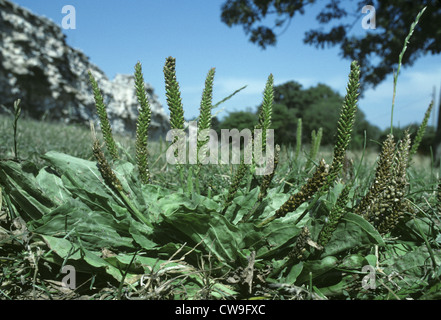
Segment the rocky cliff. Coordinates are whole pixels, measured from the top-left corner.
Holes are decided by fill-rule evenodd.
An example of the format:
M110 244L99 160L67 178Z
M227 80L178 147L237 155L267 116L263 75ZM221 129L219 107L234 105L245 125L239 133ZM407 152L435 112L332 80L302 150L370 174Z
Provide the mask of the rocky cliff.
M38 16L23 8L7 0L0 0L0 104L8 108L12 108L14 99L21 98L23 111L35 118L46 118L78 123L88 123L90 119L96 121L96 115L94 102L88 76L88 69L92 72L99 84L107 106L112 127L115 132L126 133L135 133L139 105L136 99L134 87L134 77L130 75L117 75L111 82L98 67L92 64L84 53L67 45L64 34L59 26L47 18ZM150 138L156 138L165 135L169 127L169 120L152 87L146 83L146 89L152 111L152 116Z

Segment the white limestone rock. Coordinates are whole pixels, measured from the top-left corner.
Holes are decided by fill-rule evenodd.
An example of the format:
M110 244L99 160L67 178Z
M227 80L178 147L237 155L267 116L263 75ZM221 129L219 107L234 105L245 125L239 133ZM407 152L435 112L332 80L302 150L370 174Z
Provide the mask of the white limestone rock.
M89 69L99 84L105 102L108 108L109 117L113 132L133 134L136 129L136 121L139 107L135 93L133 75L118 75L111 81L98 67L91 63L84 53L67 45L65 40L65 36L59 26L47 18L38 16L23 8L7 0L0 0L0 104L8 108L12 108L14 100L21 98L23 111L32 117L59 120L66 122L87 123L91 120L97 122L96 110L88 75ZM169 120L152 87L146 83L146 89L152 112L152 117L149 137L153 139L165 136L169 126Z

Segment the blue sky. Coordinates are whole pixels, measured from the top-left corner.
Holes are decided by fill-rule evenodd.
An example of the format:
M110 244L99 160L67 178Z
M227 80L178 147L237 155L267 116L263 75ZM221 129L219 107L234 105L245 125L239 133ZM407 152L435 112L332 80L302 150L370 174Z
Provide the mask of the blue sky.
M303 43L304 31L319 27L315 17L323 5L323 0L308 8L305 15L297 15L288 28L278 39L277 46L264 50L249 42L241 26L229 28L220 19L222 0L68 0L12 0L37 14L46 16L61 26L63 17L62 8L66 5L73 5L76 10L76 30L64 30L68 44L84 52L111 80L117 73L132 74L137 61L142 62L145 81L152 85L166 111L163 69L166 56L176 57L177 69L177 78L180 84L186 119L198 116L201 95L206 75L210 68L215 67L214 103L246 84L246 89L219 107L221 117L229 112L250 108L255 109L262 99L262 93L269 74L273 73L276 85L292 80L299 82L306 88L323 82L344 96L351 61L340 59L338 48L317 49ZM402 67L398 82L395 104L394 125L404 126L410 123L421 121L432 97L435 85L437 102L441 83L441 56L426 56L421 58L410 68ZM359 107L366 114L368 121L382 128L389 126L394 77L390 76L374 90L368 90L359 102ZM353 29L355 33L372 32L363 29L360 21ZM432 118L429 123L434 123Z

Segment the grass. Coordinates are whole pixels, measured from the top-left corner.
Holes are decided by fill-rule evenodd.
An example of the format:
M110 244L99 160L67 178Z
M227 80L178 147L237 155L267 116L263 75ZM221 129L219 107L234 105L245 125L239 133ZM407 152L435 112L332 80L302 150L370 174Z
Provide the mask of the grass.
M17 141L21 159L28 159L38 164L42 165L41 155L50 150L56 150L84 158L91 158L93 149L89 148L91 139L90 132L87 127L76 125L63 124L52 122L42 121L26 118L21 118L18 125ZM2 158L14 158L14 151L12 147L14 144L14 136L12 133L12 117L4 114L0 114L0 128L1 132L0 141L0 150Z
M382 152L373 154L367 150L355 155L349 151L357 104L359 84L359 68L355 60L351 65L346 96L342 105L334 146L320 147L320 129L311 134L311 146L275 146L274 171L258 176L255 163L216 165L187 164L171 165L165 159L167 144L147 141L150 111L142 89L143 83L140 63L135 66L137 94L141 107L136 140L112 134L97 83L91 78L102 135L78 126L20 119L16 104L15 117L0 116L0 135L4 154L0 163L0 260L0 294L3 299L227 299L359 299L441 299L441 181L433 164L418 167L419 161L429 161L416 156L418 142L424 133L428 112L414 142L406 132L399 142L391 133L382 143ZM167 99L173 129L183 129L184 112L175 70L176 59L168 57L164 69ZM198 127L210 130L214 69L210 69L206 79ZM269 128L271 123L273 79L270 74L263 96L263 102L256 128ZM77 269L79 283L71 290L60 284L61 268L68 265ZM366 270L375 271L374 283L366 287ZM246 147L242 156L251 155L257 159L255 152ZM206 140L195 147L200 151ZM297 130L303 130L299 119ZM251 138L258 142L260 135Z

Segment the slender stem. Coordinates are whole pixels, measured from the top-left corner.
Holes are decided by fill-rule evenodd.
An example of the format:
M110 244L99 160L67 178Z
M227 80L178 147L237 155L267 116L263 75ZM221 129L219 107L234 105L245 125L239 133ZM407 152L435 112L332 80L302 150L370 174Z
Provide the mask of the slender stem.
M119 285L117 295L117 300L120 300L121 298L123 286L125 282L125 280L129 270L133 263L138 252L139 251L136 251L133 256L130 262L127 266L123 274L122 273L122 278Z
M390 133L393 134L393 116L395 104L396 91L397 81L400 70L402 63L402 59L407 48L407 46L416 26L419 21L420 18L426 9L428 7L424 7L418 14L415 20L412 24L409 31L408 35L406 36L403 48L399 56L398 67L396 73L394 71L394 76L393 97L392 101L391 118L391 128Z

